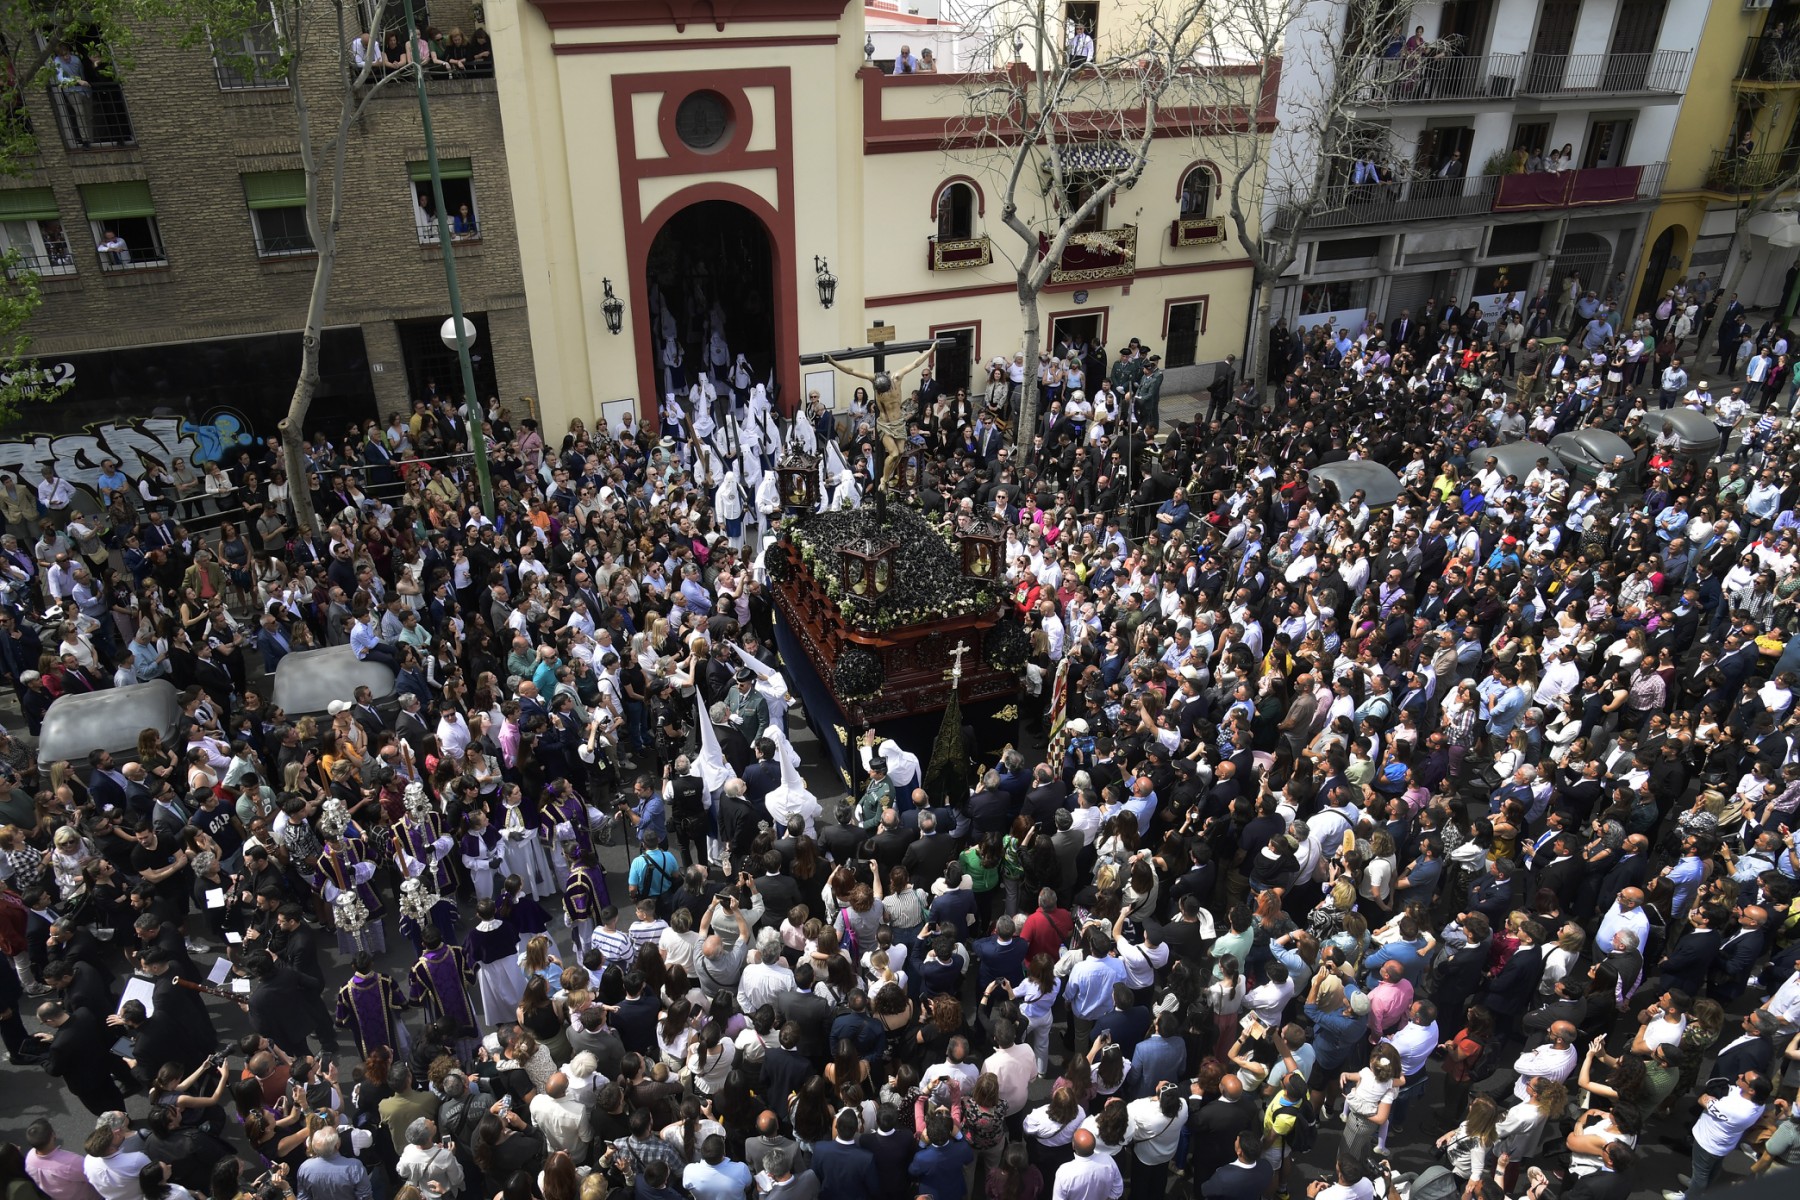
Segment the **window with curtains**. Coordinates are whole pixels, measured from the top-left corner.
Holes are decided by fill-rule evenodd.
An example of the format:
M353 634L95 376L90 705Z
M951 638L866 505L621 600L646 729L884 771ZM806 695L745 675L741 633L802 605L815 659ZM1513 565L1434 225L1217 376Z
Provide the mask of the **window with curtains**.
M82 185L80 189L101 269L105 271L121 271L167 266L167 258L161 238L148 181L126 181L114 183Z
M76 266L52 188L40 187L0 190L0 246L10 257L12 271L27 271L43 276L75 274Z
M478 211L472 184L472 160L467 158L439 158L439 164L445 210L453 243L479 239ZM411 181L414 216L420 245L433 245L439 241L437 216L432 189L429 163L420 161L408 164Z
M262 257L281 257L311 254L315 248L306 220L306 188L304 170L284 170L244 174L242 180L258 253Z

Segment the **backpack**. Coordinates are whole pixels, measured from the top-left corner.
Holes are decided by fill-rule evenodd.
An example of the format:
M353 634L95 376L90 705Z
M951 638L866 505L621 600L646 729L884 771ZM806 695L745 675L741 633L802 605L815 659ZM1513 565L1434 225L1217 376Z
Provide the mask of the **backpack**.
M1449 1169L1439 1164L1427 1168L1413 1179L1408 1190L1408 1200L1453 1200L1462 1190L1462 1184Z
M1499 1038L1490 1034L1471 1066L1469 1079L1471 1083L1484 1081L1494 1073L1499 1063Z
M1290 1158L1305 1155L1316 1146L1319 1125L1317 1109L1309 1099L1300 1105L1292 1130L1284 1136L1284 1144Z

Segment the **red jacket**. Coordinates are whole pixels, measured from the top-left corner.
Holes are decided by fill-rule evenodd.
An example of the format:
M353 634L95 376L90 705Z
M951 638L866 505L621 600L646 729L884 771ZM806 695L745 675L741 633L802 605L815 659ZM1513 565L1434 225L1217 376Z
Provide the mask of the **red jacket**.
M29 948L26 935L27 910L20 896L9 887L0 889L0 951L10 958L24 952Z

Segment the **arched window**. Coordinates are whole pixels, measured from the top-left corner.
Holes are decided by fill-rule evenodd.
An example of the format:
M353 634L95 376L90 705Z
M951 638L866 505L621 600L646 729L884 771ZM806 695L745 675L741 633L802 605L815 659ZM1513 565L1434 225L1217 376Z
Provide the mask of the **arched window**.
M976 204L976 198L972 187L965 183L955 182L945 186L939 197L937 211L937 236L940 241L972 239Z
M1180 218L1185 219L1208 218L1215 188L1214 174L1210 167L1202 165L1191 169L1183 179L1180 200Z

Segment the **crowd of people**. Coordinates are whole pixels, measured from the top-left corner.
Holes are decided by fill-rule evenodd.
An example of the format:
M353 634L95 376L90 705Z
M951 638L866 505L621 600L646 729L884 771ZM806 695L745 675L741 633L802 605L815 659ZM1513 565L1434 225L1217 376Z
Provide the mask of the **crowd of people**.
M868 735L847 794L808 792L786 734L800 720L757 547L786 511L770 481L780 435L829 450L823 503L856 503L879 479L875 429L813 407L791 428L762 393L689 396L687 431L573 422L558 442L494 405L485 416L496 515L480 514L461 409L442 396L311 446L307 492L324 528L303 531L275 443L241 446L200 493L103 472L95 514L61 480L5 481L0 662L35 731L54 696L167 677L181 695L173 738L147 731L134 754L44 763L21 741L1 739L0 1033L15 1065L43 1067L97 1122L77 1146L39 1119L0 1149L9 1195L68 1200L787 1198L1098 1200L1145 1196L1618 1200L1653 1183L1643 1158L1663 1133L1692 1161L1670 1198L1800 1160L1786 1067L1800 1055L1795 595L1800 586L1792 444L1779 421L1724 470L1660 443L1648 387L1594 385L1591 361L1562 382L1490 351L1459 307L1332 337L1273 337L1266 381L1222 373L1193 421L1169 420L1151 347L1056 346L1037 368L1049 391L1038 429L1012 440L1027 365L1001 361L977 397L921 382L906 433L929 462L910 499L938 521L1004 523L1009 605L1028 633L1018 742L976 750L966 800L929 794L917 754ZM289 652L327 644L396 668L397 708L363 691L294 717L272 704L266 680ZM1640 460L1577 482L1546 455L1526 479L1500 473L1489 451L1591 423L1620 434ZM1404 489L1392 506L1308 487L1308 468L1354 458L1390 465Z

